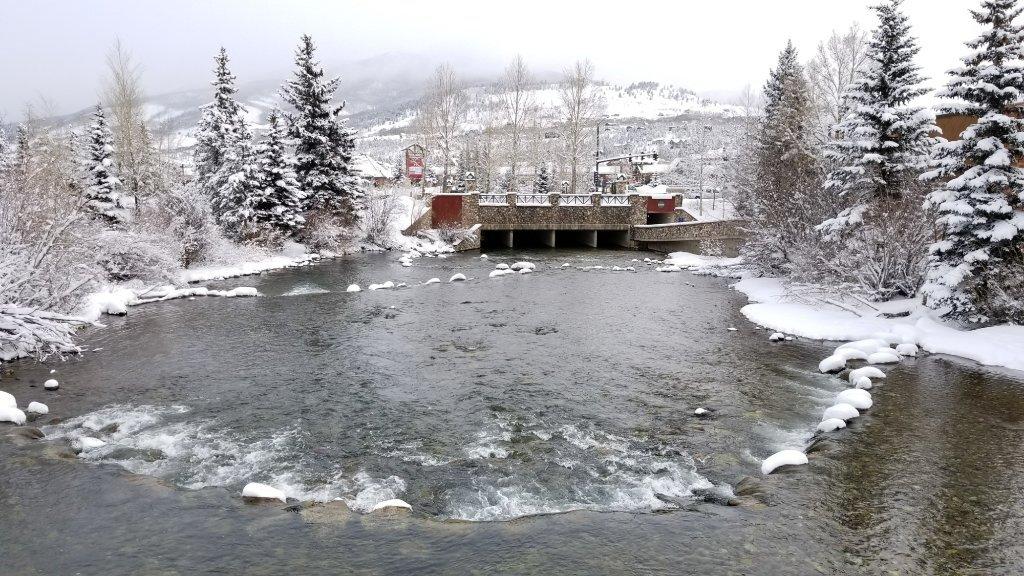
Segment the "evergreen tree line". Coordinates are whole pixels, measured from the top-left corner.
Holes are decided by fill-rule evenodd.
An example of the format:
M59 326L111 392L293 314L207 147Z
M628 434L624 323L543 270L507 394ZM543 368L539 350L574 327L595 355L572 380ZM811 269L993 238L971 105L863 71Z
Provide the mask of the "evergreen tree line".
M940 139L934 112L914 104L927 92L915 59L919 49L899 0L887 0L874 8L879 21L867 45L864 63L842 98L841 120L829 128L830 137L822 145L815 135L815 110L807 73L791 43L784 48L763 90L763 113L747 134L746 153L733 168L732 187L738 211L748 222L749 241L743 252L765 274L782 274L799 281L834 284L881 299L922 295L926 303L950 318L969 323L1024 322L1024 145L1024 28L1015 21L1023 9L1013 0L985 0L971 14L983 32L967 44L970 51L938 96L956 103L942 111L977 118L954 142Z
M347 128L341 115L343 107L331 104L340 79L327 79L315 56L315 47L311 38L304 35L296 52L294 77L281 88L281 97L292 109L286 113L276 109L269 114L267 134L260 142L255 139L245 117L245 110L236 99L235 76L230 72L228 56L223 47L215 58L214 100L203 108L194 153L196 187L210 199L213 218L235 240L277 243L286 238L300 236L308 240L320 237L325 228L338 232L350 229L359 221L365 195L363 183L351 166L355 145L353 133Z

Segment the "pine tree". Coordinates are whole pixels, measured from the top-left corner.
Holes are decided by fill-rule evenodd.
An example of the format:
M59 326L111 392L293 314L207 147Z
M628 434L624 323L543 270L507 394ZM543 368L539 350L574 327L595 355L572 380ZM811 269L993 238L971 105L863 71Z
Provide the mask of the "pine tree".
M101 105L97 105L93 117L93 122L89 129L89 139L87 165L87 186L85 191L86 207L92 212L112 224L122 223L124 217L119 205L121 182L114 172L114 154L113 139Z
M310 36L304 34L296 54L296 70L293 78L282 89L282 98L295 109L287 116L290 134L295 141L296 169L298 180L304 193L306 209L333 215L352 225L358 220L365 193L360 179L353 173L351 165L355 144L353 134L344 124L341 113L344 106L334 106L331 102L339 83L339 78L325 80L323 70L314 57L315 46Z
M543 163L538 167L537 176L534 182L534 188L533 192L536 194L549 194L551 190L551 179L547 163Z
M836 129L841 136L830 144L827 156L837 168L831 172L824 184L826 190L841 197L846 209L823 225L822 230L833 235L848 226L860 223L872 202L903 199L909 188L913 188L926 165L933 139L930 135L935 129L931 112L910 103L927 92L914 60L920 49L911 35L908 19L900 10L903 0L890 0L873 8L880 19L868 46L866 67L845 97L849 112Z
M754 185L736 202L741 214L748 222L749 240L744 248L745 255L764 272L777 273L792 266L796 257L794 251L807 245L813 225L809 221L816 217L818 207L814 196L808 193L819 186L819 169L816 150L813 143L812 122L813 106L807 80L791 41L780 54L777 66L771 73L764 89L765 107L752 144L753 163L755 174Z
M279 110L273 110L268 118L269 130L265 141L257 147L259 173L257 178L259 183L253 202L254 220L257 224L287 236L293 235L303 227L304 219L301 214L303 195L299 187L294 168L294 161L288 153L286 141L287 137L286 129L280 121Z
M1024 28L1013 21L1023 12L1015 0L984 0L980 10L972 11L973 19L983 26L983 32L967 44L970 54L963 59L963 66L949 72L951 79L940 96L966 103L949 111L978 118L962 132L961 140L939 144L935 150L934 170L924 177L944 182L929 195L928 202L938 210L941 239L932 245L925 293L930 306L942 310L951 318L974 323L1001 321L1024 323L1024 168L1024 92Z
M241 168L242 159L248 151L235 150L238 146L246 147L251 139L251 134L244 119L243 108L235 99L235 77L228 68L229 58L222 47L215 59L215 79L212 83L215 89L213 102L203 107L201 120L198 125L194 153L197 183L210 196L215 215L219 221L221 215L231 204L219 195L227 184L227 177L238 172Z

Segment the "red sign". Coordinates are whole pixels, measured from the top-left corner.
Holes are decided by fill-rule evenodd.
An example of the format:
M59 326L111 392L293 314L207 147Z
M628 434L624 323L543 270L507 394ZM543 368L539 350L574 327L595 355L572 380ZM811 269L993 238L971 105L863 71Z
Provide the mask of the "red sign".
M406 172L410 181L417 182L423 178L425 167L425 152L422 146L414 144L405 149L405 156Z

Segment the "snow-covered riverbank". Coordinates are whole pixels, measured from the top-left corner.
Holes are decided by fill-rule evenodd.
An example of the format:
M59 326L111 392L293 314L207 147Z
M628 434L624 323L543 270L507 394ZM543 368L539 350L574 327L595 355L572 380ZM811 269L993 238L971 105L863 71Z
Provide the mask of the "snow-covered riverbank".
M817 340L852 341L876 338L881 334L897 333L914 342L925 351L963 357L985 365L1024 370L1024 326L1004 325L968 330L960 329L937 318L934 312L916 300L897 300L881 303L872 303L848 296L844 297L821 287L789 284L780 278L753 278L742 270L742 259L713 257L679 252L670 254L665 263L699 273L707 273L742 278L732 287L745 294L750 302L740 310L753 323L768 329L794 336Z

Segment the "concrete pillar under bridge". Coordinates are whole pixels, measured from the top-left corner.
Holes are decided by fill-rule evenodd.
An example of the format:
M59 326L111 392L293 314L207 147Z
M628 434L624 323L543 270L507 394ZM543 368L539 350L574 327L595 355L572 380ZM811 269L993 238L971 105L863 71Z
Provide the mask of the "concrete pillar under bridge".
M508 230L506 231L502 231L501 235L502 239L502 245L506 248L514 248L514 230Z
M556 248L556 230L546 230L541 232L541 241L544 246L551 248Z

